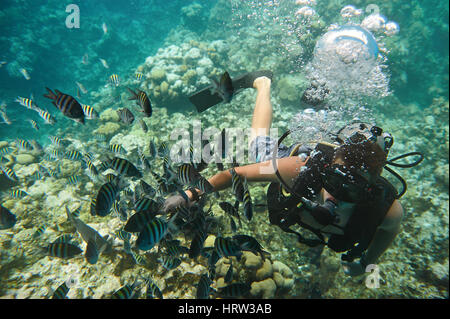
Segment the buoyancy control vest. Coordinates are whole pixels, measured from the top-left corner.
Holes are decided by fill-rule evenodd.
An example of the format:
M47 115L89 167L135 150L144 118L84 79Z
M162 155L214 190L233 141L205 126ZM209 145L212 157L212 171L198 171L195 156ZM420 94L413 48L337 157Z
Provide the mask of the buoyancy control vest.
M382 222L391 205L398 196L397 190L384 178L380 176L374 186L378 189L368 200L355 205L348 221L342 230L343 234L329 234L327 241L322 231L302 222L300 217L305 208L303 203L304 199L315 200L319 196L322 186L320 174L324 167L328 166L333 158L334 148L324 143L318 143L314 150L310 152L308 161L300 172L290 194L282 190L283 186L277 182L272 182L269 186L267 193L267 201L270 223L280 227L283 231L296 234L299 242L312 247L322 244L337 252L349 252L342 258L349 261L361 256L362 252L367 249L378 227ZM307 238L290 227L297 224L315 234L315 238Z

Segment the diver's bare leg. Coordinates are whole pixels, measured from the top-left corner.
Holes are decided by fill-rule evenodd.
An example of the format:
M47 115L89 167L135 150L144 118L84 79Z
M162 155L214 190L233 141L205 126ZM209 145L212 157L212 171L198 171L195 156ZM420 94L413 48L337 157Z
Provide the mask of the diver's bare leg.
M270 94L271 80L264 76L258 78L254 80L253 86L257 90L257 94L255 106L253 114L252 123L252 131L250 141L252 141L258 136L268 136L272 121L272 115L273 111L270 99Z

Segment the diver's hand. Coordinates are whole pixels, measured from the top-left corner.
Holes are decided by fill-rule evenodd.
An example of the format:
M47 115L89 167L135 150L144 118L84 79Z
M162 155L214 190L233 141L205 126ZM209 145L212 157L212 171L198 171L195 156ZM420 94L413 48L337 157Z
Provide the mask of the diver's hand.
M162 209L164 213L166 213L170 211L174 211L177 208L181 206L189 207L190 201L188 203L186 200L182 195L178 194L177 194L167 198L165 201Z
M352 276L357 276L361 275L365 273L365 267L361 264L359 260L357 261L352 262L348 262L342 261L341 263L345 274L354 277Z
M253 87L259 91L260 90L265 90L270 89L271 83L271 79L265 76L261 76L261 77L256 78L253 83Z

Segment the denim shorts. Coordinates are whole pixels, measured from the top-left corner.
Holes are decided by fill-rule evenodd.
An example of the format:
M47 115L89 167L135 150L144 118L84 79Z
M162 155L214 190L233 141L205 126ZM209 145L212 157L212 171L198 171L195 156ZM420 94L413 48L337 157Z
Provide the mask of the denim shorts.
M257 163L267 161L273 158L273 152L275 145L277 145L278 141L268 136L258 136L250 143L249 156L251 161L255 161ZM283 144L279 144L277 158L281 158L288 157L293 149L296 145L295 144L289 147Z

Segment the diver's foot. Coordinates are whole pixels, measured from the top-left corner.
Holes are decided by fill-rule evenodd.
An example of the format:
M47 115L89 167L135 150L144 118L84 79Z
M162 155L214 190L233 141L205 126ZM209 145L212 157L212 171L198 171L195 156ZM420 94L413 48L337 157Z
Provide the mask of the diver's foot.
M261 77L256 78L253 83L253 87L259 91L260 90L270 89L271 83L271 79L265 76L261 76Z

